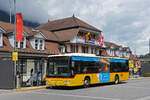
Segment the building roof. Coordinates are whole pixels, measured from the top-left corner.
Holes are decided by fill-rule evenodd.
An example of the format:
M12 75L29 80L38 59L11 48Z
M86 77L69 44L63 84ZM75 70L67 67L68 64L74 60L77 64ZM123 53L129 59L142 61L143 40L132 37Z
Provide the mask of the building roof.
M40 31L44 36L44 38L45 36L47 40L52 40L57 41L58 40L56 35L55 37L55 34L52 33L52 32L44 30L40 29L42 30L36 30L29 27L24 26L23 28L25 33L26 32L28 35L29 36L33 36L39 33ZM0 20L0 28L2 28L5 32L5 34L9 34L13 32L14 32L14 24L12 24L5 22L1 22Z
M53 35L54 33L56 37L57 36L58 41L68 41L73 39L77 34L79 30L77 29L79 28L72 28L74 29L69 29L58 31L53 32Z
M57 41L59 41L59 37L52 32L41 29L39 30L46 38L46 40Z
M47 55L52 54L59 54L60 53L58 49L59 44L57 43L51 42L47 42L46 40L45 45L45 50L37 50L33 49L29 41L30 40L26 40L26 48L24 49L19 49L17 50L21 53L26 53L37 54L35 53L40 54L49 54ZM3 47L0 48L0 51L12 52L14 50L9 41L7 37L5 36L3 36Z
M15 30L14 25L15 24L12 24L5 22L0 21L0 28L2 28L6 33L6 34L14 32L14 28ZM23 28L25 32L30 33L27 35L32 35L32 29L28 27L24 26Z
M5 51L12 52L13 50L13 49L7 37L5 36L3 36L3 47L0 47L0 51Z
M107 48L111 48L112 46L116 49L120 49L118 48L122 47L114 43L110 42L104 42L104 44Z
M76 17L72 16L73 17L63 18L65 19L60 19L52 21L50 21L47 23L41 25L36 28L38 29L42 29L50 31L56 31L65 29L74 28L81 27L90 29L96 31L100 32L102 31L96 28L81 20Z

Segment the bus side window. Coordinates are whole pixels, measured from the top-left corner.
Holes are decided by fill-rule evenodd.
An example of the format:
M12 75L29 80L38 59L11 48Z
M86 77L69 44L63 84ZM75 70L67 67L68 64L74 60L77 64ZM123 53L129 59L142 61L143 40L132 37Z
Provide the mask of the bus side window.
M81 73L81 62L79 61L75 61L74 64L74 69L73 67L74 73Z
M83 69L83 73L87 73L87 67L84 67Z

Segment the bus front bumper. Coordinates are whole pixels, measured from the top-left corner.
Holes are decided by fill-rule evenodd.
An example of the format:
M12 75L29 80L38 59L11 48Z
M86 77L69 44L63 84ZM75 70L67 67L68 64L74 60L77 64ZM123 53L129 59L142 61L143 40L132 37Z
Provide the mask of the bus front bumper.
M65 80L46 80L46 85L49 86L72 86L71 81Z

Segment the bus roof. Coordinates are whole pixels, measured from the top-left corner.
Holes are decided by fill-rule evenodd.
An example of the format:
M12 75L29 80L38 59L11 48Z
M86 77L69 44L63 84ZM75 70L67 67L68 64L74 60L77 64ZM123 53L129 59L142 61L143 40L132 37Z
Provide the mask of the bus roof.
M65 54L54 55L50 55L47 57L51 57L64 56L79 56L92 57L99 57L94 54L90 54L82 53L67 53Z
M113 57L109 57L101 56L97 56L94 54L80 53L66 53L66 54L52 55L47 56L50 57L54 57L67 56L75 56L88 57L94 57L103 58L107 58L120 59L124 59L129 60L127 58Z

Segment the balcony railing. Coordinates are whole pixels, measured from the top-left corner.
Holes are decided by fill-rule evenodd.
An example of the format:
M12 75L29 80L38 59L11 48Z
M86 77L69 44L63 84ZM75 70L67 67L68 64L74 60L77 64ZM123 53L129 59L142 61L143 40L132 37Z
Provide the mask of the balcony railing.
M89 41L88 41L81 37L75 37L69 42L74 43L80 43L84 44L95 45L99 46L99 44L97 40L96 39L92 39Z

